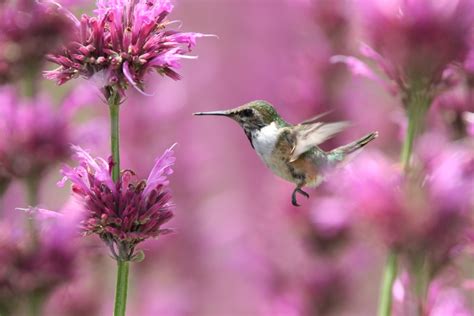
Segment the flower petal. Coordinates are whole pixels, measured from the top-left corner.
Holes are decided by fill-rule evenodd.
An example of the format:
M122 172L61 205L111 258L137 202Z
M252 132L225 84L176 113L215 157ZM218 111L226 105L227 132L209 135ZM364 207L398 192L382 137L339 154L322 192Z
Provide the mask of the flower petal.
M132 74L131 74L128 61L125 61L122 66L123 72L128 82L139 92L143 95L148 96L152 96L155 94L149 94L143 91L133 79Z
M151 171L147 180L147 185L144 191L144 195L146 196L156 187L161 184L168 185L167 176L173 173L173 171L171 167L174 163L176 159L174 156L173 148L175 147L176 143L168 149L165 152L160 158L156 160L155 164Z
M335 55L330 58L330 63L343 63L347 65L349 69L354 75L359 76L365 77L374 81L380 84L386 88L392 94L396 92L394 86L391 85L377 74L373 70L368 67L366 63L355 57L351 56Z

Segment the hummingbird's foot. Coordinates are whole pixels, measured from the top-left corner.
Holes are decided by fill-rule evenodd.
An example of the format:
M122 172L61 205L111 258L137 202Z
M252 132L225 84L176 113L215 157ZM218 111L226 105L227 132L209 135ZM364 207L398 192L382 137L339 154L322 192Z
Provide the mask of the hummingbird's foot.
M292 196L292 205L297 206L297 207L300 206L297 202L296 197L296 193L299 193L307 198L309 198L309 194L301 189L302 188L297 188L293 191Z

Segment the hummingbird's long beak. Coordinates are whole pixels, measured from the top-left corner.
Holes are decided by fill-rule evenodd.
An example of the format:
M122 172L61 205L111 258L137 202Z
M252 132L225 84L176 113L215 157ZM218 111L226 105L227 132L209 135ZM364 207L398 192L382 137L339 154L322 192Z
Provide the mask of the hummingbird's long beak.
M196 112L192 114L194 115L206 115L223 116L229 116L231 115L229 111L225 110L226 111L218 111L200 112Z

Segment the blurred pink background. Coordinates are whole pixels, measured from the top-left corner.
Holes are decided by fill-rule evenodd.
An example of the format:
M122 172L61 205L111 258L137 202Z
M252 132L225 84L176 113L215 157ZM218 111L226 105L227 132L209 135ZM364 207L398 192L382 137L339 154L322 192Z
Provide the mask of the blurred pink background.
M193 53L199 59L183 61L181 82L150 75L146 90L155 95L147 98L131 90L121 110L121 142L122 168L134 169L140 177L146 177L156 157L176 141L177 160L171 180L176 208L175 217L167 226L175 229L175 233L145 242L141 247L146 253L146 260L132 265L128 309L128 315L193 316L212 316L375 315L380 278L385 249L381 242L372 238L365 227L353 224L351 216L332 203L330 190L324 186L306 191L312 196L308 201L301 196L301 207L295 208L289 203L293 186L273 175L254 152L240 127L232 121L222 117L193 117L192 112L232 108L256 99L268 100L286 120L295 123L331 109L326 121L348 120L353 124L346 131L324 144L323 148L334 148L377 129L381 136L369 145L397 159L400 148L400 123L403 113L397 101L377 84L360 77L353 77L343 65L331 65L328 58L337 54L357 54L357 46L364 40L353 5L347 1L259 0L179 0L170 18L183 21L183 30L214 34L219 38L201 38ZM81 259L80 270L72 283L63 286L49 299L45 315L110 315L113 307L114 261L107 256L105 246L88 236L86 243L91 250ZM94 140L80 144L97 156L109 155L107 109L98 96L80 113L78 121L96 121ZM60 177L58 165L50 171L41 188L40 205L50 209L60 209L69 202L70 190L54 186ZM2 202L8 216L15 216L15 207L26 207L20 183L12 183ZM59 97L78 81L59 87L44 82L44 87Z

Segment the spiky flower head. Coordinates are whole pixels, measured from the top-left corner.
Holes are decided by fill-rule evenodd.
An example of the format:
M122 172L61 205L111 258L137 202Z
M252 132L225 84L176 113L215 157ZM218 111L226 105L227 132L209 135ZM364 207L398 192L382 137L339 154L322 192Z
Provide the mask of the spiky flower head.
M138 259L139 254L135 253L135 248L138 244L146 239L170 232L169 228L164 230L161 226L173 217L171 198L171 193L168 187L169 182L167 178L173 171L171 167L175 163L172 147L167 150L156 162L147 179L138 181L133 171L129 170L122 171L120 177L116 183L112 180L111 174L112 164L101 158L92 158L89 153L77 146L72 146L80 166L73 168L65 165L61 171L64 177L59 183L60 187L69 179L72 183L72 189L76 196L82 201L86 211L82 225L85 234L96 234L107 244L115 258L122 261Z
M91 17L84 14L79 20L70 15L75 24L75 38L55 53L49 55L48 59L59 65L57 69L45 72L45 77L61 84L78 77L93 78L98 84L107 99L115 90L123 95L129 84L143 92L144 75L151 70L155 70L159 73L177 80L181 77L176 71L182 58L196 58L187 55L196 44L196 38L206 35L190 32L183 32L167 29L171 23L165 19L174 7L169 0L98 0L95 16Z

